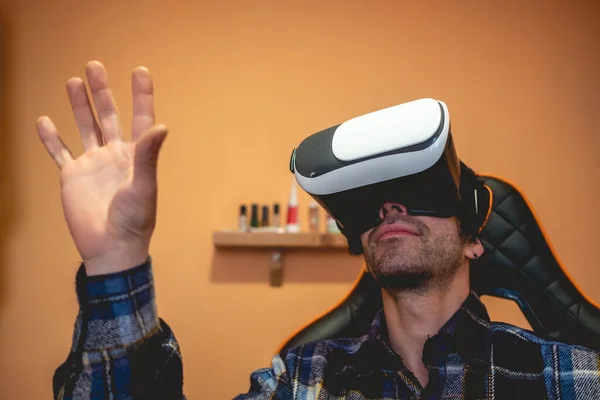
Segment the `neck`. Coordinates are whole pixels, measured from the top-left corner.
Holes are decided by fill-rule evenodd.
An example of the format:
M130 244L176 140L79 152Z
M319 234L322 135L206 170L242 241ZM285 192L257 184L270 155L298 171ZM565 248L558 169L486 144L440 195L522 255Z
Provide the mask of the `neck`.
M443 287L437 286L427 290L409 291L390 295L386 290L382 290L383 306L390 343L392 348L402 359L407 368L415 375L423 387L427 385L429 378L429 373L422 360L423 350L425 343L429 337L436 335L443 325L456 313L468 296L470 291L469 274L469 267L465 265L459 268L448 284Z

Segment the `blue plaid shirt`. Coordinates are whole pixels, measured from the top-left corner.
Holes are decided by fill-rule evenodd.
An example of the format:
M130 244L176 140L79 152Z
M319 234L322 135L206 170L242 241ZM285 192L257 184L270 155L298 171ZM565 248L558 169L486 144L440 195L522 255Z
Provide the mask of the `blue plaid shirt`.
M484 306L472 293L462 306L437 334L426 342L422 358L430 373L429 384L424 389L389 345L382 311L377 314L368 332L357 338L318 341L289 350L283 357L275 356L270 367L252 372L248 393L237 396L238 400L255 399L561 399L567 400L600 399L600 358L598 353L588 349L543 339L528 331L502 323L491 323ZM67 359L57 370L54 377L54 399L184 399L182 361L178 344L167 324L158 318L150 260L145 264L119 274L90 277L80 268L77 278L77 290L80 307L71 351Z

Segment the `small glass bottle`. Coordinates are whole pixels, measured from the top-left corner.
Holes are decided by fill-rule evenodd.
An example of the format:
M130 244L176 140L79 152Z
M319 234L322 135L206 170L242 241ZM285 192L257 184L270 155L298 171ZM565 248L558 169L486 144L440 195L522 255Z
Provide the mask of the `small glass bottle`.
M340 231L334 218L329 214L327 214L326 219L326 229L328 233L340 233Z
M280 207L279 203L275 203L273 206L272 226L279 229L281 221L280 218L281 218L280 213Z
M241 232L247 232L248 230L248 222L247 209L246 205L241 205L240 208L239 216L238 221L238 230Z
M263 204L261 218L261 222L260 226L263 227L268 227L269 225L269 206Z
M319 214L319 207L318 203L314 200L312 200L309 204L309 231L312 232L318 232L319 230L320 215Z
M240 208L239 218L238 223L238 227L239 231L244 232L246 232L248 229L247 213L247 209L246 205L241 205Z
M253 228L257 228L259 225L258 206L257 204L252 204L251 215L250 227Z

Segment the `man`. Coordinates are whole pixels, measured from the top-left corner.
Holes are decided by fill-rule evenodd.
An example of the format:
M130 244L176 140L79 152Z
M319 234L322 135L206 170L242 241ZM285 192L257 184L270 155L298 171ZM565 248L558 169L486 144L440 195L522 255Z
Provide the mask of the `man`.
M542 339L532 333L508 325L491 323L483 305L469 288L469 263L483 254L483 248L476 236L465 231L463 217L411 216L404 204L386 201L379 206L380 224L348 239L352 247L360 246L369 270L382 286L383 308L363 337L315 342L289 350L283 358L275 356L270 367L252 373L250 391L237 399L415 399L546 398L583 399L600 398L599 354L590 350ZM154 122L153 81L145 67L133 70L133 123L132 142L125 142L104 66L92 61L85 69L98 117L96 122L83 80L75 77L67 83L68 94L86 152L75 159L62 142L52 121L44 116L37 121L38 135L60 169L63 211L83 263L77 275L77 291L80 307L71 354L54 376L54 397L58 399L183 399L183 369L178 344L168 325L157 316L148 246L155 226L157 189L156 173L159 152L168 130ZM467 185L480 185L475 173L465 168L463 178Z

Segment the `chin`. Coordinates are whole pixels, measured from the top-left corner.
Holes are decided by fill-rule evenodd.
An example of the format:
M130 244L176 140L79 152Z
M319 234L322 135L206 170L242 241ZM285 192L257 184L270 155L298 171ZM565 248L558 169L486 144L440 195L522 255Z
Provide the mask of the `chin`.
M430 286L433 276L432 271L421 269L423 270L413 269L396 269L394 270L383 270L375 271L373 274L375 278L383 288L387 290L392 295L407 291L417 291L425 289Z
M392 276L403 276L416 275L429 274L430 272L428 269L419 264L415 263L410 260L404 259L397 259L390 262L380 263L375 270L379 275Z
M380 254L383 252L393 252L396 248L398 252L401 249L406 249L407 245L408 246L413 249L416 245L414 241L409 240L415 237L413 236L395 236L384 239L380 241L374 245L375 252Z
M425 282L430 279L433 273L423 262L417 246L406 246L402 243L390 243L378 247L370 264L369 269L376 279L384 286L391 288L411 288L420 286ZM390 248L392 244L394 248Z
M383 261L388 261L393 263L406 264L420 259L420 247L416 243L394 238L392 239L387 239L377 244L374 254L376 259Z
M422 264L420 257L416 257L410 250L402 253L395 252L390 254L383 254L379 257L377 257L376 261L373 265L373 270L377 275L386 276L401 276L418 274L417 275L430 273L429 272L428 268Z

